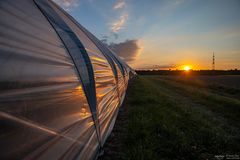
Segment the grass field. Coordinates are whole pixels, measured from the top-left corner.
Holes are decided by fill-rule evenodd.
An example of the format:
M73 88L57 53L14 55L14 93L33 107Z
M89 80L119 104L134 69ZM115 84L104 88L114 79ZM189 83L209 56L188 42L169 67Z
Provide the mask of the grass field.
M227 84L224 80L218 80L217 76L212 82L206 77L191 77L187 75L185 76L138 76L132 83L129 88L124 105L120 110L115 126L112 133L108 139L104 147L105 155L99 159L109 160L107 159L137 159L141 160L168 159L189 159L193 160L202 159L216 159L215 155L222 155L231 154L240 155L240 89L236 87L233 88L231 83ZM240 77L228 77L236 79Z

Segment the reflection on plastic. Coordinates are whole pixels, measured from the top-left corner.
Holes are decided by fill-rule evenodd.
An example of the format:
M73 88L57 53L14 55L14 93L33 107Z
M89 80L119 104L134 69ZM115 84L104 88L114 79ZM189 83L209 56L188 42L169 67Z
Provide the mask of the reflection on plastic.
M0 95L0 159L81 159L95 159L98 155L100 148L103 144L111 131L117 115L118 109L122 104L130 77L129 75L134 75L134 71L123 62L115 57L115 55L84 28L60 8L50 1L48 1L49 6L40 6L47 10L51 7L52 11L60 17L63 22L67 24L68 31L61 28L63 32L70 32L75 35L84 47L91 64L86 63L86 65L91 65L94 76L94 85L96 93L96 115L91 112L89 99L91 99L84 89L81 78L87 78L79 76L76 65L81 66L81 61L74 63L63 40L64 33L60 35L56 32L56 28L51 24L40 9L37 2L48 0L22 0L19 4L17 0L9 0L7 1L0 1ZM124 75L122 68L124 68Z

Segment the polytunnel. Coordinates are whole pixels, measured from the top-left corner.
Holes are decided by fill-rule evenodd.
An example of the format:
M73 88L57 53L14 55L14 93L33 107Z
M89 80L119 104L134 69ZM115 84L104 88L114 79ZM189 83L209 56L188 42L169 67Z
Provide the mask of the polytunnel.
M118 110L124 99L129 79L136 74L131 68L92 34L52 1L48 0L0 0L0 126L1 130L0 137L0 159L32 159L36 160L57 159L96 159L101 151L102 147L113 127L117 116Z

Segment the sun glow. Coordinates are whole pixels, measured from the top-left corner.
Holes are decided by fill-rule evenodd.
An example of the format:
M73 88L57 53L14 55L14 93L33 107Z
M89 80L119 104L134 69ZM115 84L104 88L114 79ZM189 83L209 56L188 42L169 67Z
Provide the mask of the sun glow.
M184 69L185 71L189 71L191 69L190 66L185 66Z

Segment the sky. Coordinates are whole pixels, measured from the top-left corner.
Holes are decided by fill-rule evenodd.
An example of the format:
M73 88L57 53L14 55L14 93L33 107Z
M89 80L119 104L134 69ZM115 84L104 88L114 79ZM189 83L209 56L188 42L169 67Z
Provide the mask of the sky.
M193 69L212 69L212 56L214 51L215 57L215 69L240 69L240 0L54 0L81 24L97 37L105 43L132 67L136 69L146 69L156 67L162 69L180 69L187 64Z

